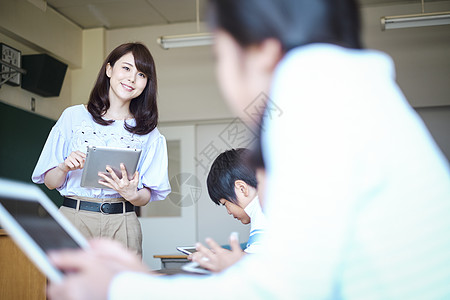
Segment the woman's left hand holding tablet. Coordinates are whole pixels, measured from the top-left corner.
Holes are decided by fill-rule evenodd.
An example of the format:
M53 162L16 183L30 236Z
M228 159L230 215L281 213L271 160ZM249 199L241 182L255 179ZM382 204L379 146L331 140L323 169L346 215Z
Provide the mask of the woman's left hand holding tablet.
M127 171L123 163L120 165L122 176L122 178L119 178L109 165L106 168L110 176L110 177L100 171L98 175L104 180L99 180L99 183L116 191L125 199L129 201L135 199L137 195L138 190L137 189L139 181L139 174L137 170L131 180L128 179Z

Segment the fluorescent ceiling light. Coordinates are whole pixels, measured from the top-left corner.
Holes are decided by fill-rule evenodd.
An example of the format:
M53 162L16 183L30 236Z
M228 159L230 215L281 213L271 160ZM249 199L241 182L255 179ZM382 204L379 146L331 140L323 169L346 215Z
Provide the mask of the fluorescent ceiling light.
M213 38L211 33L199 33L200 28L199 5L199 0L196 0L196 17L197 33L189 34L176 35L166 36L162 36L157 39L157 43L164 49L177 48L183 47L204 46L211 45L213 42Z
M416 27L431 26L442 25L446 25L450 24L450 12L442 12L438 13L425 13L397 16L381 17L381 26L382 30L389 29L405 28Z
M164 49L177 48L181 47L204 46L213 44L213 39L212 34L208 33L193 33L195 34L176 35L166 36L162 36L157 39L158 44Z

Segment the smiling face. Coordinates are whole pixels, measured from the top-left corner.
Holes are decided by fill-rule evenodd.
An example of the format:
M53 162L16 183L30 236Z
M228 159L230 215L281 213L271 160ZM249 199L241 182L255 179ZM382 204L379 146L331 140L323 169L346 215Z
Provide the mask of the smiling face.
M128 102L137 97L141 94L147 85L148 79L146 75L138 70L135 65L135 60L133 54L129 52L116 61L112 67L109 63L106 67L106 75L110 78L109 101L115 101Z

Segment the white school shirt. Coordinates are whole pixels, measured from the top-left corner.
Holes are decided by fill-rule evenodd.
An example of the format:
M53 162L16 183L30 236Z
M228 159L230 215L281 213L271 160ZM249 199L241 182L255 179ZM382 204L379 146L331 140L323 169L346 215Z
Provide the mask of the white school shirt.
M259 200L257 195L244 209L245 213L250 217L250 227L251 225L249 237L246 248L244 251L249 254L253 254L262 251L261 242L266 225L266 220L265 216L262 211Z
M44 183L44 174L65 160L70 153L77 150L86 153L88 145L99 146L106 146L126 148L126 147L142 149L141 156L137 167L140 177L138 188L149 187L152 192L150 201L163 200L171 192L168 176L168 162L166 141L164 136L160 134L157 128L145 135L132 134L124 128L124 122L129 122L130 125L135 126L135 120L117 120L110 125L104 126L96 123L84 105L82 104L66 108L52 129L48 137L32 175L32 181L39 184ZM57 190L64 196L78 196L98 198L115 198L120 196L116 191L108 189L80 187L82 169L68 172L65 183Z
M417 114L409 105L396 84L393 63L387 55L376 51L347 49L328 44L313 44L291 50L283 59L274 75L269 103L271 110L278 109L279 114L266 114L266 126L263 132L263 154L266 160L267 196L265 211L268 221L267 229L262 241L266 251L247 256L221 274L209 276L154 276L127 272L117 275L110 284L109 299L264 299L380 299L416 300L450 299L450 172L448 163Z

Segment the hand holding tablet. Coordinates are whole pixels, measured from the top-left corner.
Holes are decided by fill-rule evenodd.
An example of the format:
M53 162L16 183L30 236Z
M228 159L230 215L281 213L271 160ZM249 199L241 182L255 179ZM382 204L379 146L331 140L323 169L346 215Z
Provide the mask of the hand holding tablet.
M241 259L246 253L241 249L238 238L238 232L233 232L230 236L230 244L231 250L226 249L221 247L220 245L210 238L206 238L206 242L209 248L205 246L200 243L198 243L196 247L197 251L192 256L193 263L185 266L189 271L200 273L206 273L201 270L197 270L201 267L208 270L212 272L219 272L229 267Z
M108 174L107 166L109 166L118 178L122 179L122 171L120 166L122 163L125 167L127 175L129 180L132 180L133 176L136 171L142 149L126 148L103 147L99 146L88 146L86 157L86 161L83 170L80 187L103 188L109 188L99 183L98 181L103 179L97 174L101 173Z

